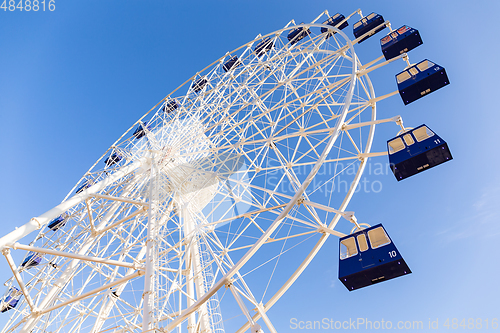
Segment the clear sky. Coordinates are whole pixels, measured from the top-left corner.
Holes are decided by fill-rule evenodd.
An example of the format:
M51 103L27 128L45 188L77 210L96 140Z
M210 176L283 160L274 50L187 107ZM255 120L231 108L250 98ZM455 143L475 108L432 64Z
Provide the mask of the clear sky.
M349 293L337 279L338 259L338 239L331 238L298 281L281 300L273 322L280 332L291 332L298 321L356 321L360 318L371 321L422 321L425 328L437 320L435 332L452 331L452 319L482 319L484 332L486 320L500 319L498 277L500 273L499 249L495 244L500 236L500 183L496 165L499 161L497 142L499 117L498 110L499 45L496 30L500 3L496 1L368 1L296 1L256 0L252 1L78 0L56 0L56 11L20 12L0 11L0 175L0 225L3 235L57 205L86 171L119 136L162 98L194 74L227 52L251 40L259 33L265 34L281 28L291 20L309 22L326 9L347 15L361 7L365 15L373 11L381 14L396 27L406 24L419 30L425 44L410 53L410 60L415 63L426 58L445 67L450 79L450 85L406 107L397 96L378 105L383 115L402 115L406 125L415 126L425 123L447 141L454 157L453 161L398 183L391 174L375 174L377 163L386 163L386 157L372 159L372 172L366 171L371 183L380 182L380 191L355 195L349 208L371 224L383 223L414 274ZM379 35L356 47L361 60L368 61L380 56ZM374 75L375 93L381 95L394 91L396 86L393 76ZM377 133L373 151L383 151L387 139L398 132L394 126ZM0 282L12 276L5 261L0 266ZM405 67L401 61L387 70L395 75ZM6 321L7 314L0 314L0 326ZM352 37L352 22L345 32ZM449 318L449 329L443 326Z

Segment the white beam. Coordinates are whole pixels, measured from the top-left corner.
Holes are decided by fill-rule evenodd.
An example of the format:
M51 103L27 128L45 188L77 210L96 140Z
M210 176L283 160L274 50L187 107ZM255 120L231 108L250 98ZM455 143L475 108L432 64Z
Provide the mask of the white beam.
M21 290L24 295L31 310L33 313L35 310L35 306L26 288L14 262L9 249L4 249L2 252L6 258L9 265L13 273L15 278L20 286Z
M391 117L393 118L382 119L364 122L352 124L346 124L341 128L344 130L350 130L356 128L367 126L371 125L384 123L389 122L396 122L401 119L401 116L397 115L399 116Z
M144 271L138 271L130 275L126 276L111 283L107 284L95 289L81 295L60 303L52 307L41 310L38 314L44 314L50 312L59 308L80 300L88 297L101 291L123 283L129 281L129 280L144 274Z
M96 198L101 198L106 200L110 200L123 202L132 204L145 206L149 206L150 205L146 202L143 202L125 198L109 196L95 193L95 194L90 195Z
M79 194L77 194L55 207L35 218L32 218L29 222L0 238L0 250L3 250L6 246L8 244L14 243L32 232L41 228L47 224L53 219L59 216L72 207L82 202L91 195L100 191L106 187L147 163L147 159L144 157L121 169L115 173L88 188Z
M35 247L16 243L11 245L7 244L6 246L16 250L17 249L30 251L52 255L70 258L86 261L96 262L99 263L130 268L135 269L139 269L144 268L136 263L130 263L114 260L77 254L59 251L43 248Z

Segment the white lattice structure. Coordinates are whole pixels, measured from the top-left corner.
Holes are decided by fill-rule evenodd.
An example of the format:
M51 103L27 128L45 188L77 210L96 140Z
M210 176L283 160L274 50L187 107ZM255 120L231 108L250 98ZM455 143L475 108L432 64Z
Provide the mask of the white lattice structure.
M376 102L395 93L377 98L367 73L389 62L380 57L366 65L360 63L353 47L359 40L351 41L345 33L334 27L320 24L330 16L326 11L311 23L298 25L292 21L283 29L261 36L222 57L182 85L147 113L122 136L84 176L61 204L0 239L0 246L15 276L6 285L19 287L23 294L19 304L8 312L12 316L2 332L145 332L152 331L223 332L227 319L241 331L276 331L267 313L303 271L330 235L344 236L356 221L352 212L346 211L369 157L387 154L370 152L376 124L401 118L376 120ZM41 262L30 269L12 261L10 251L35 251L44 255ZM296 28L311 31L294 45L286 37ZM259 56L253 49L267 38L272 46ZM62 214L64 222L54 231L46 226ZM113 153L121 159L103 166L102 160ZM227 72L223 65L236 54L238 61ZM343 191L338 190L342 181L350 185ZM86 184L80 193L74 195L75 189ZM356 170L351 174L344 173L347 168Z

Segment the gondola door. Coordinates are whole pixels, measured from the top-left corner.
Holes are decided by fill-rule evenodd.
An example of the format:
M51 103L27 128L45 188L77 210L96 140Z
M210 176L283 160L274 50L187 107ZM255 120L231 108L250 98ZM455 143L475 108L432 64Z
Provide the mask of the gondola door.
M421 153L421 149L419 145L414 139L410 133L409 132L403 136L403 139L406 145L406 149L409 155L412 156L419 155L417 154Z
M375 265L375 260L374 256L369 252L371 251L367 251L369 248L366 235L365 233L361 233L356 237L360 251L359 260L362 268L364 269L369 268Z

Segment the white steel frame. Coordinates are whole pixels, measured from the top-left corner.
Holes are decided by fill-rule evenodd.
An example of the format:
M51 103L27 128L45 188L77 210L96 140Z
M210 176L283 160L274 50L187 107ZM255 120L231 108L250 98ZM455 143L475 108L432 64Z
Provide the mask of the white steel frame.
M376 118L376 103L397 93L376 97L368 73L406 55L383 62L382 56L363 66L357 57L353 46L364 36L352 41L338 28L315 23L330 17L326 10L311 23L297 25L292 21L282 29L254 40L227 54L192 77L148 112L115 143L78 183L91 182L91 186L0 239L0 247L14 276L6 285L18 284L24 296L2 332L50 331L55 332L224 332L224 304L237 305L241 312L238 332L276 329L267 313L298 278L330 236L344 237L345 225L360 227L354 214L346 210L370 158L387 154L370 152L376 125L387 122L403 123L400 116L383 119ZM34 268L17 267L11 254L12 250L38 252L44 255L42 263ZM303 261L284 277L275 273L279 261L290 252ZM334 196L333 190L345 175L344 162L356 169L344 194ZM296 28L310 29L312 33L294 45L288 43L287 34ZM268 36L274 42L274 47L259 58L253 51L254 47ZM99 168L98 162L113 151L123 157L117 164ZM188 93L174 99L180 107L169 113L162 108L181 87ZM63 213L68 215L63 226L54 232L44 227ZM227 72L221 66L235 53L239 58L239 64ZM188 86L202 76L208 81L199 93ZM141 123L146 134L138 140L131 134ZM22 245L19 240L38 231L32 243ZM333 167L333 173L325 177L322 170ZM329 29L327 34L317 33L321 27ZM264 292L257 286L267 284Z

